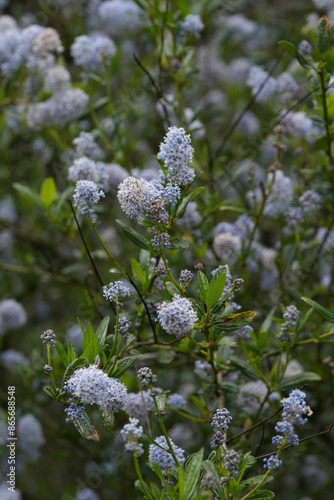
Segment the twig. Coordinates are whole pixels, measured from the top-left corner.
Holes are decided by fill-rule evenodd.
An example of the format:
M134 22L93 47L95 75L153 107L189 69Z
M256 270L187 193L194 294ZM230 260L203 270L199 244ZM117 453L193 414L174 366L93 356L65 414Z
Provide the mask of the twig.
M166 0L166 6L163 21L161 32L161 44L160 48L158 61L159 71L159 75L158 79L159 83L159 87L161 91L161 94L163 94L162 85L162 65L161 67L162 56L164 49L164 36L167 19L168 12L169 8L169 0Z
M241 436L248 433L258 427L262 425L269 420L273 418L283 410L283 406L281 406L275 413L269 416L245 430L233 436L226 441L227 444Z
M311 435L300 440L299 439L299 443L312 439L319 436L327 434L331 432L334 426L334 422L333 422L330 427L329 429L325 430L315 434ZM275 451L267 454L255 457L254 458L258 460L261 459L274 455L278 452ZM284 447L282 451L283 451L295 445L292 443Z
M231 136L238 125L241 121L248 110L252 107L256 100L259 95L269 79L276 69L280 62L284 54L283 50L280 55L276 60L269 72L267 76L259 87L257 91L251 98L248 103L240 113L236 119L232 123L226 134L224 136L222 140L215 153L215 157L219 156L219 155L223 150L227 142Z
M78 220L76 216L75 211L73 207L71 199L66 199L69 204L76 223L82 241L89 259L95 274L97 277L99 281L102 288L104 284L92 258L83 234ZM116 311L114 305L109 301L110 305L113 310L114 314Z
M154 323L151 317L148 306L141 293L137 286L128 273L126 273L127 276L129 280L132 285L136 290L143 304L150 323L154 338L156 344L158 341L155 329Z
M151 438L152 436L152 432L149 417L145 400L143 393L141 382L138 376L138 372L137 363L135 360L134 367L135 367L138 384L141 395L143 405L144 409L145 417L148 428L149 434Z
M159 101L162 106L167 124L171 127L171 121L170 123L169 115L166 104L164 100L162 89L160 87L156 82L149 71L145 68L141 62L133 52L134 61L135 60L137 64L148 77L151 83L154 88L157 95L157 97Z

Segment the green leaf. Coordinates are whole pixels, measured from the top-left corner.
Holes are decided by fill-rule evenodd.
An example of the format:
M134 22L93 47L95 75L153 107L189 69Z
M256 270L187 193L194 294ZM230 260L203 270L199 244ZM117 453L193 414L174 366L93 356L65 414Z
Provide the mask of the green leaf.
M101 322L97 330L96 335L97 343L97 347L98 349L102 349L104 345L110 320L110 316L106 316Z
M251 452L247 452L245 455L241 455L240 457L239 466L239 477L242 477L245 471L249 469L254 465L258 462L257 461L256 458L251 455Z
M62 344L58 341L56 341L56 349L57 353L61 359L66 368L68 366L70 362L67 355L66 351Z
M276 307L275 305L266 317L262 324L260 328L260 333L263 332L269 332L272 323L272 319L273 319Z
M15 190L19 192L26 198L40 206L40 207L44 209L46 207L45 206L39 194L28 187L19 183L14 183L13 186Z
M314 69L312 65L309 61L308 61L299 53L297 49L292 43L285 41L279 41L278 44L283 48L291 55L298 60L299 64L306 69Z
M87 358L79 357L81 358L78 358L68 365L66 369L63 377L63 381L62 386L70 376L74 370L80 368L89 366L89 362Z
M241 484L248 486L252 489L260 482L263 480L264 475L257 475L259 476L254 476L249 479L244 480ZM264 485L272 481L275 478L272 476L268 476L263 483L263 485Z
M212 281L208 288L205 301L209 309L212 309L221 297L224 290L226 279L226 273L222 273L216 278Z
M191 395L190 398L191 403L193 404L202 415L206 415L207 411L205 404L196 396L195 395Z
M168 364L174 360L175 356L175 355L174 351L165 349L162 349L156 352L156 358L158 362L164 364Z
M206 187L202 186L198 188L197 188L194 192L185 197L177 211L176 218L178 219L183 217L185 213L187 206L189 203L191 201L201 193L205 188Z
M168 248L169 250L182 249L188 249L190 245L189 242L183 239L179 238L172 238L170 241L170 245Z
M109 410L100 409L100 414L102 418L105 428L110 432L114 432L115 430L114 424L115 422L115 418L113 413Z
M41 187L40 194L41 199L47 208L52 204L56 197L57 193L56 186L54 181L52 177L47 177L44 181Z
M139 263L136 259L132 258L130 258L131 265L134 276L136 276L142 285L144 285L146 282L146 275L143 271Z
M323 16L320 20L318 25L317 36L317 46L321 54L323 54L329 50L331 42L331 30L329 21L327 17Z
M56 395L54 391L51 387L47 386L48 387L44 387L44 389L43 389L47 395L55 399L56 397L57 399L57 393Z
M93 364L96 356L97 356L98 353L97 342L96 338L93 339L91 343L87 345L85 349L81 355L81 357L86 358L88 359L91 364Z
M95 339L96 339L95 333L90 322L89 322L87 326L86 332L85 332L82 344L82 346L83 352L89 344Z
M231 365L237 367L243 373L253 380L257 380L258 379L258 375L255 369L249 364L246 361L242 360L236 356L231 355L230 358Z
M137 356L130 356L119 361L117 363L112 373L109 373L110 378L111 376L116 378L121 376L134 361L140 357L140 355L135 355Z
M107 358L105 352L101 349L98 350L98 354L100 357L100 359L102 363L102 364L104 368L107 364Z
M256 314L256 311L244 311L246 312L237 313L227 316L223 318L219 318L215 323L216 325L220 327L225 331L231 331L238 330L243 327L247 325L252 321Z
M330 312L322 306L313 300L306 297L301 297L301 299L309 305L324 319L329 322L334 324L334 314Z
M82 411L83 420L79 419L75 419L74 418L73 423L76 428L81 435L83 437L88 440L99 441L99 436L96 429L93 424L91 420L85 411Z
M168 280L165 284L166 287L171 296L173 297L175 294L180 295L180 293L176 286L171 282L169 281Z
M198 284L201 298L203 301L204 303L206 300L206 295L209 287L209 283L207 278L205 275L202 271L198 271L197 275L198 277Z
M116 223L120 226L122 230L129 239L139 247L143 249L147 250L147 240L140 234L132 228L122 221L118 219L116 219Z
M70 341L69 340L68 347L68 359L70 363L74 361L78 357L75 345Z
M274 492L267 490L263 490L261 491L257 491L249 497L248 496L249 500L272 500L275 496Z
M82 345L83 352L80 357L87 358L91 364L94 363L95 358L98 352L98 349L97 338L93 329L91 323L88 323L87 329L83 340Z
M312 382L313 381L317 381L321 380L321 377L317 374L313 372L305 372L289 377L285 377L280 383L278 387L278 390L283 391L293 387L294 388L298 388L306 383Z
M186 468L185 475L185 485L184 496L185 500L191 500L195 491L198 480L200 475L203 458L204 449L203 448L196 453L195 453L189 462Z

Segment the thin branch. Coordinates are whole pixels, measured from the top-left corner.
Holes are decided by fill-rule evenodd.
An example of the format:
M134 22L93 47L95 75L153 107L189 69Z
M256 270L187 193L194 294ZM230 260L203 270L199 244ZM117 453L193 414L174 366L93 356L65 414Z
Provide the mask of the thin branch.
M233 122L227 132L224 136L222 140L215 153L215 157L219 156L219 155L224 149L227 142L246 113L253 105L255 103L258 96L259 95L271 76L274 72L279 64L284 54L283 50L280 55L276 60L269 72L267 76L259 87L257 91L251 98L248 103Z
M155 90L157 97L159 101L162 106L167 124L171 126L169 115L166 104L164 99L162 90L156 82L149 71L145 68L141 62L133 52L134 61L135 60L137 64L148 77L152 85Z
M148 306L141 293L137 286L128 273L126 273L127 276L129 280L132 285L136 290L143 304L150 323L154 338L156 344L158 341L155 329L154 323L151 317Z
M299 439L299 443L312 439L319 436L327 434L331 432L334 426L334 421L328 429L315 434L311 435L300 440ZM255 457L258 460L274 455L276 455L277 451L276 451L263 455ZM295 445L292 443L283 448L282 451L283 451Z
M159 85L161 93L162 94L163 94L162 85L162 68L161 64L162 60L162 56L164 51L164 36L167 19L168 12L169 8L169 0L166 0L166 6L163 21L161 32L161 43L158 60L159 72Z
M283 410L283 406L281 406L276 412L257 423L245 430L233 436L226 441L227 444L241 436L246 434L258 427L262 425L269 420L273 418Z
M89 259L92 266L93 270L99 281L102 288L104 284L92 258L91 254L88 247L81 229L78 219L77 219L75 211L73 207L72 200L70 199L66 199L69 204L76 223L82 241ZM114 314L116 311L114 305L109 301L110 305L113 310Z

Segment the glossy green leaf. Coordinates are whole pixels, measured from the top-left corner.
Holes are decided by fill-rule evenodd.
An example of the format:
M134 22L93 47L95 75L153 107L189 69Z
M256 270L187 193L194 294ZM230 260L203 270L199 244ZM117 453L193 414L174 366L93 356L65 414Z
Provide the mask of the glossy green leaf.
M132 228L122 221L116 218L116 222L120 227L126 236L134 243L139 247L143 249L147 250L147 240L140 234Z
M225 331L231 331L238 330L247 325L255 318L256 312L254 311L244 311L246 312L237 313L218 319L214 324L220 327Z
M206 296L209 286L209 284L208 280L205 275L202 271L198 271L197 275L198 277L198 282L199 290L201 298L203 301L204 303L206 300Z
M146 282L146 275L143 271L139 263L136 259L132 258L130 258L131 265L134 276L137 277L141 284L144 285Z
M180 295L180 293L176 286L171 282L169 281L168 280L165 284L166 287L168 291L172 297L175 295Z
M236 366L239 370L250 378L254 380L258 380L258 375L255 369L249 364L245 361L236 356L231 355L230 358L231 366Z
M99 441L99 436L96 429L93 424L91 420L85 411L82 412L83 420L79 419L75 419L74 418L73 423L76 428L81 435L83 437L88 440Z
M191 500L195 491L197 483L199 479L203 458L204 450L202 447L198 452L193 455L186 468L185 475L185 481L184 500Z
M55 183L52 177L47 177L44 181L41 187L40 194L41 199L47 208L52 204L56 197L57 193L57 191Z
M313 69L313 68L312 64L308 61L299 53L297 49L292 43L285 41L278 41L279 45L283 48L291 55L298 60L299 64L306 69Z
M224 290L226 279L226 273L222 273L210 283L209 287L207 291L206 298L205 302L210 311L213 307L214 307L221 297Z
M68 356L65 349L62 344L58 341L56 341L56 351L66 368L70 363Z
M81 357L79 358L78 358L68 365L65 371L63 378L63 385L67 379L71 376L72 372L76 369L89 366L89 360L86 358Z
M321 380L321 377L317 374L313 372L305 372L289 377L285 377L280 383L278 387L279 391L284 391L291 388L299 388L306 383L308 383Z
M184 215L188 204L194 199L205 189L204 186L200 186L202 187L199 187L192 193L185 197L180 206L178 209L176 216L177 219L182 218Z
M115 421L115 417L113 413L110 410L100 409L100 414L102 418L105 428L110 432L114 432L115 430L115 425L114 427Z
M107 333L110 320L110 316L106 316L101 322L97 330L96 335L97 343L97 347L98 349L102 349L104 345Z
M43 388L44 392L49 396L55 399L56 397L57 399L57 394L55 394L54 389L48 386Z
M172 238L170 241L170 243L169 250L182 249L188 249L190 245L189 242L183 239L179 238Z
M68 347L68 359L70 363L74 361L78 357L75 345L70 341L69 340Z
M301 297L301 299L309 305L324 319L329 322L334 324L334 314L330 312L322 306L313 300L306 297Z
M323 16L320 20L318 25L317 36L317 47L321 54L323 54L329 50L331 42L331 29L329 21L327 17Z
M14 189L20 193L26 198L40 206L40 207L45 209L45 206L39 194L27 186L23 185L19 183L14 183L13 185Z

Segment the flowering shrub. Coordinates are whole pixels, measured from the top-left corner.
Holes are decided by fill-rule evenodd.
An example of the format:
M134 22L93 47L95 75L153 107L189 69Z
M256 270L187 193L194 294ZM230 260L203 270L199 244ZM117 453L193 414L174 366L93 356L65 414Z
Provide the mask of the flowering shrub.
M333 334L334 165L333 134L334 112L334 61L332 45L333 2L314 0L302 8L294 0L287 5L248 2L90 0L86 2L55 0L39 7L0 0L1 156L0 246L3 295L0 302L1 377L16 398L17 455L13 474L4 445L1 457L0 498L95 500L111 498L190 500L211 499L234 500L287 498L324 500L331 498L334 481L331 473L333 405ZM8 436L6 408L0 414L0 440L6 446ZM293 20L295 31L286 30L286 18ZM8 481L9 469L16 479Z

